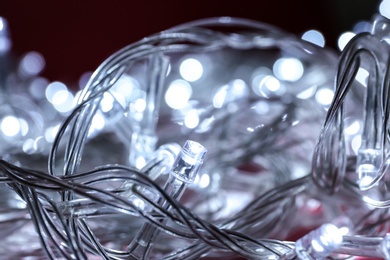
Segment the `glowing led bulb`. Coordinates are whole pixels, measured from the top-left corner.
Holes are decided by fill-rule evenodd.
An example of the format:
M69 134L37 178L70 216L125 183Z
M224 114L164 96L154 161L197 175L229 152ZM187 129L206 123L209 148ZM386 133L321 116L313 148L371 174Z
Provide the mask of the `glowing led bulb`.
M379 12L380 10L381 15L389 19L390 19L390 1L388 0L383 0L380 5L379 8Z
M304 260L317 260L324 259L331 254L342 245L343 239L342 233L335 225L331 224L325 224L316 229L312 231L297 241L295 245L295 252L299 259Z
M203 146L196 142L188 140L184 145L176 159L170 172L170 175L164 186L164 189L167 195L174 199L179 200L188 185L194 181L197 173L201 166L207 150ZM159 234L159 230L153 225L149 223L145 223L142 227L137 236L129 246L129 251L131 255L130 259L149 259L148 255L149 255ZM170 205L162 198L157 202L162 207L168 209ZM165 221L163 218L161 222Z
M381 151L376 149L360 149L358 153L356 170L358 175L358 179L359 189L364 190L370 188L374 183L375 178L380 174L379 170L382 164L382 160Z
M180 154L177 158L174 164L171 174L182 181L186 183L192 183L195 179L197 173L199 169L203 162L203 160L207 151L203 146L196 142L188 140L185 144L182 149Z

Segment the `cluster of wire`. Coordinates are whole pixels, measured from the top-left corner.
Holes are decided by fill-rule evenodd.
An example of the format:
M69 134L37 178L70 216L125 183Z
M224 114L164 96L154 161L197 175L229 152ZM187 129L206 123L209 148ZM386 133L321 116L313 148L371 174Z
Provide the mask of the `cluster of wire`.
M344 146L342 103L361 64L375 65L376 71L368 80L380 90L367 96L366 109L376 110L365 115L366 128L362 136L367 139L366 146L370 148L371 130L375 132L375 144L383 144L381 151L385 153L387 146L387 73L383 73L382 66L387 68L388 58L380 58L374 52L388 51L388 47L371 35L358 36L346 49L341 58L337 77L335 97L329 108L322 107L310 99L302 100L293 91L277 95L234 97L226 98L221 106L207 106L201 96L197 98L202 106L198 115L203 125L181 132L172 131L172 126L163 133L159 132L159 120L164 119L166 107L161 102L166 79L170 68L169 60L182 53L205 53L228 48L236 50L261 49L271 52L278 48L293 53L309 64L313 53L322 58L330 55L325 50L303 42L274 28L244 20L221 18L188 24L148 37L119 51L110 57L95 71L80 97L78 105L63 123L56 136L48 160L48 172L24 167L0 159L0 182L4 184L2 191L7 199L2 206L1 226L13 227L0 229L0 234L6 238L0 244L2 256L16 258L29 257L57 259L185 259L198 259L205 256L225 258L239 256L249 259L322 259L327 257L340 258L350 255L371 256L389 258L388 239L385 235L389 227L387 203L371 203L358 187L352 175L363 160L358 156L347 156ZM110 163L97 164L93 159L97 149L106 156L105 145L87 147L97 137L91 135L91 126L96 115L101 112L102 102L122 76L139 71L145 76L144 107L141 118L133 115L127 104L107 113L107 117L123 116L113 124L111 131L126 141L123 148L130 154L128 164ZM254 128L243 132L235 126L255 119L249 109L265 103L278 109L267 113L268 117ZM228 208L223 197L230 192L250 195L247 203L241 202L234 212L222 213ZM295 242L288 242L294 233L302 229L310 229L321 226ZM242 29L241 34L208 29L207 26L233 27ZM303 144L317 140L316 130L321 131L312 158L307 153L315 144L306 149ZM177 144L168 145L173 141L182 145L189 137L196 140L175 153ZM292 163L298 163L304 172L303 176L298 178ZM202 175L208 176L210 185L201 185ZM321 202L317 209L307 205L307 201ZM335 64L323 58L320 68ZM34 226L35 233L23 233L28 226ZM369 127L372 118L376 122L374 130ZM321 115L325 115L325 125L321 127ZM204 146L209 150L203 162ZM313 131L314 139L307 134L309 128ZM139 158L146 162L138 168ZM385 175L385 166L380 177ZM381 118L378 111L385 114ZM250 170L254 177L248 176Z

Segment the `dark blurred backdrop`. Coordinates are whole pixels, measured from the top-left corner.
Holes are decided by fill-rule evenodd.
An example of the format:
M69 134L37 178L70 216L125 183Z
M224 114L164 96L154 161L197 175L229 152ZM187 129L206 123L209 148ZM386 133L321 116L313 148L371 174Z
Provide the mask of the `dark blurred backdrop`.
M202 18L221 16L230 16L246 18L274 25L284 30L299 35L310 29L317 29L325 35L327 47L336 49L338 36L344 31L351 30L354 24L361 20L369 20L378 8L380 0L283 0L257 0L253 1L239 0L234 1L230 0L219 1L213 0L180 1L116 0L81 0L77 1L45 0L0 0L0 15L7 19L10 26L13 44L13 51L17 56L29 51L37 51L43 54L46 60L46 68L42 74L52 80L59 80L67 82L77 81L81 74L86 71L92 71L104 60L115 51L146 36L182 23Z

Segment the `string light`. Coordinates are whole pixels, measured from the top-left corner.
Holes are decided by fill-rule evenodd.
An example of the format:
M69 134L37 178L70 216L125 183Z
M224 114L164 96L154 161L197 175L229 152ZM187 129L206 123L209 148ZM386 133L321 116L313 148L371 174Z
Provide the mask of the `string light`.
M388 75L389 53L387 23L382 4L381 13L373 17L371 32L359 32L345 44L339 58L311 36L319 37L319 33L312 31L300 39L271 26L242 19L224 17L190 22L153 35L120 50L108 58L93 74L80 92L73 95L62 82L48 82L38 77L30 92L45 89L45 96L31 95L38 107L49 106L56 112L51 121L38 112L32 118L44 118L45 126L38 137L28 135L33 125L18 114L6 113L0 124L3 138L25 137L22 152L4 148L5 155L0 161L1 203L0 226L10 225L9 229L0 229L2 237L0 255L6 258L32 257L58 259L198 259L205 256L226 258L238 255L248 259L309 259L344 258L348 256L368 256L389 259L389 201L386 177L388 168ZM8 160L7 156L35 158L40 142L50 143L46 171ZM31 53L21 62L25 77L36 77L44 65L42 55Z

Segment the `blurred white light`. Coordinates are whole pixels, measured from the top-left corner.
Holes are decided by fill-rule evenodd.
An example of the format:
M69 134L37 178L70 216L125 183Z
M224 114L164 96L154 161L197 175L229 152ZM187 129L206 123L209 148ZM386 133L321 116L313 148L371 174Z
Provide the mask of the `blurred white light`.
M40 77L36 77L38 78L33 79L29 87L29 91L32 97L36 98L37 99L41 99L45 97L45 90L49 83L49 82L46 78Z
M390 19L390 1L388 0L383 0L380 5L379 7L379 11L381 15L389 19Z
M182 77L186 80L192 82L197 80L200 79L203 74L203 68L202 64L198 60L191 58L184 60L181 64L179 70Z
M100 103L100 110L101 108L102 112L106 112L110 111L113 107L114 101L115 101L113 96L110 93L106 92L103 95L103 97Z
M341 34L338 40L338 46L341 51L343 50L348 43L355 35L355 33L351 32L346 32L342 34Z
M22 148L23 152L25 152L27 154L31 154L35 152L34 146L35 140L30 138L28 139L23 143Z
M53 103L55 99L61 98L56 94L59 92L66 93L62 91L68 91L66 86L65 84L61 82L56 81L51 83L46 87L45 93L47 100L51 103Z
M146 165L146 160L143 156L139 156L136 158L135 167L139 169L140 169Z
M360 33L365 32L369 32L371 31L371 27L372 27L371 23L367 21L360 21L354 25L353 28L353 32L357 34Z
M310 42L321 47L324 47L325 45L325 39L322 33L316 30L309 30L303 34L301 38L306 41Z
M0 53L5 53L11 49L11 42L9 38L5 36L0 36Z
M68 91L68 89L64 83L56 81L49 84L46 89L45 93L46 97L50 103L52 103L55 109L59 112L64 113L68 112L74 108L74 97L72 93Z
M98 132L103 129L106 123L105 120L104 116L100 113L96 113L98 114L95 114L92 120L89 131L89 136L90 136Z
M252 76L252 89L257 95L262 96L262 94L260 90L260 83L264 78L268 76L273 75L273 73L270 69L263 67L262 67L255 70Z
M198 126L199 122L200 122L199 117L197 110L193 109L186 114L184 121L185 126L189 128L189 129L193 129Z
M6 136L11 137L18 135L21 129L20 121L15 117L13 116L7 116L3 118L3 119L0 126L1 128L2 133Z
M136 100L134 106L135 110L138 112L143 112L145 110L146 106L146 102L144 98L140 98Z
M350 125L345 128L345 133L349 135L354 135L358 133L360 129L360 125L359 121L355 120L357 121L352 122Z
M0 31L1 31L5 30L7 25L6 24L6 20L4 18L0 17Z
M128 75L123 75L113 86L110 90L110 92L114 97L119 104L124 108L126 108L129 100L133 100L138 98L143 95L140 92L140 86L138 80Z
M317 86L315 85L313 86L308 88L304 90L297 94L297 98L302 99L307 99L312 97L315 93L317 89Z
M278 92L276 91L280 90L281 86L280 82L275 78L273 77L267 77L265 81L263 81L264 83L264 87L265 85L267 89L273 92Z
M57 93L63 93L62 96L62 98L58 100L60 102L56 103L58 102L53 103L54 108L59 112L62 113L66 113L70 111L74 108L74 98L73 94L68 91L67 91L66 95L63 91ZM66 100L65 98L66 96Z
M179 79L172 82L171 83L168 88L165 94L165 100L168 106L174 109L179 109L185 107L188 102L192 94L192 88L190 84L186 81L182 80Z
M256 112L256 113L264 115L268 113L270 111L270 107L268 103L264 101L259 101L255 104L254 108Z
M11 45L12 45L11 41L9 37L7 21L4 18L0 17L0 54L3 53L5 53L11 49Z
M332 90L325 88L318 90L315 96L316 100L316 101L322 105L330 105L332 101L334 96L334 92Z
M273 76L267 75L269 76L259 75L254 78L252 87L255 93L265 97L278 96L283 95L285 92L285 87L281 84L279 80Z
M47 142L52 143L54 140L59 130L60 126L61 125L57 125L57 126L48 127L45 132L45 138Z
M200 188L205 188L209 186L210 182L210 176L207 174L202 174L199 180L198 184Z
M219 88L216 94L214 95L213 100L213 106L216 108L221 108L223 105L226 98L227 92L226 86L222 86L224 87Z
M41 136L37 137L34 141L34 145L33 146L35 151L37 151L41 150L44 145L45 145L44 138L43 136Z
M241 79L237 79L230 81L228 84L223 86L219 88L213 98L213 106L216 108L221 108L224 104L247 96L248 95L248 91L246 83Z
M351 147L354 153L357 155L360 147L361 145L361 135L357 135L355 136L354 136L351 142Z
M26 120L22 118L17 119L19 120L20 128L20 132L22 136L26 136L29 130L29 126Z
M22 59L20 63L20 72L24 75L29 76L33 76L39 74L43 69L45 65L45 61L43 57L40 53L36 52L28 52Z
M301 61L295 58L280 58L274 63L273 67L273 71L276 77L281 80L285 80L287 81L294 82L298 80L303 76L304 70L303 63L302 65Z
M356 76L356 80L364 86L367 87L367 84L369 73L366 69L362 68L359 68L357 73Z
M95 115L92 121L91 127L95 129L100 130L104 128L105 124L105 120L103 116L99 113Z
M341 227L339 229L343 236L344 234L344 236L347 235L350 231L349 227L345 226Z
M231 96L235 99L243 97L245 97L248 93L246 82L241 79L234 79L228 84L229 88L229 93L231 93Z
M118 79L118 80L111 89L112 91L117 92L124 96L131 96L132 93L134 89L138 89L140 88L138 80L128 75L123 75L122 77Z
M60 90L55 93L54 94L52 98L51 103L54 105L60 105L66 102L70 93L69 92L69 91L65 89L66 90Z

